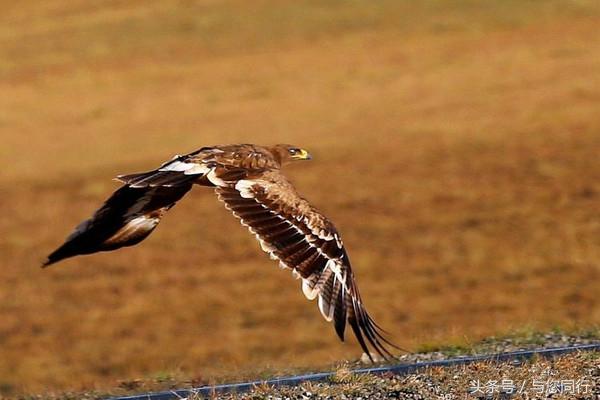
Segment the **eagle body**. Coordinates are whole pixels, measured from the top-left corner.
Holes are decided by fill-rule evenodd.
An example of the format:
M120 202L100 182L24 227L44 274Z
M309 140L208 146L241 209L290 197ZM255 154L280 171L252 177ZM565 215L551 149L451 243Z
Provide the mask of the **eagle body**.
M339 337L343 341L346 324L350 325L362 349L373 360L370 348L377 354L385 359L393 357L385 345L398 348L384 337L381 330L367 313L357 288L349 258L340 236L332 222L300 195L281 171L282 166L297 160L307 160L311 157L306 150L290 145L279 145L268 147L249 144L204 147L186 155L178 155L154 170L116 177L122 184L89 219L79 224L60 247L49 255L43 266L48 266L69 257L135 245L152 233L168 210L172 207L195 185L212 187L219 199L257 239L262 249L302 281L302 291L309 300L317 299L320 312L327 321L332 321Z

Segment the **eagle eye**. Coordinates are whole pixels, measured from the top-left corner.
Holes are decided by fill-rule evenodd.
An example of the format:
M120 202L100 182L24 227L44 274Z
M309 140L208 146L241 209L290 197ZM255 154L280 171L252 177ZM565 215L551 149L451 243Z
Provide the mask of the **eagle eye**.
M293 148L289 149L288 152L292 155L294 155L299 152L299 149Z

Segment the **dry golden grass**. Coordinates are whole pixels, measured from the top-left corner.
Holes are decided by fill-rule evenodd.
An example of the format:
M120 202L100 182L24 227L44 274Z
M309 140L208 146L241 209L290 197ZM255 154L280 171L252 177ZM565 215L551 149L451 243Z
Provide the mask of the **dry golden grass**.
M598 384L597 374L599 355L596 351L569 354L554 358L537 358L519 363L486 361L450 367L438 367L428 368L411 374L400 376L392 374L375 375L369 374L357 374L343 368L337 371L335 378L327 382L306 382L296 387L270 387L264 384L247 393L218 396L223 400L261 400L277 398L329 399L386 398L459 399L548 399L546 398L565 400L594 398L595 389ZM206 398L199 395L192 395L189 400L199 400Z
M370 313L406 348L471 341L525 326L537 329L587 327L599 324L600 232L600 41L596 40L600 6L595 1L383 1L379 2L257 1L103 2L53 0L2 4L0 23L0 180L3 217L0 221L0 393L108 387L120 380L175 374L204 381L261 370L320 366L360 356L357 344L339 345L331 326L322 321L314 304L307 304L296 281L265 257L248 233L216 201L210 190L198 188L169 214L154 235L136 248L79 258L42 271L39 262L117 186L110 179L117 174L152 168L172 155L215 143L294 143L312 150L315 160L288 170L299 190L332 218L344 236Z

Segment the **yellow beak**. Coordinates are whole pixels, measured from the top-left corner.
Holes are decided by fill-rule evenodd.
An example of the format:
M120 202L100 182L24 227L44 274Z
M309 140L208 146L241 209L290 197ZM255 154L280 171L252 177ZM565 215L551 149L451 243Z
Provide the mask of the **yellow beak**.
M294 159L299 160L309 160L312 158L310 154L304 149L300 149L300 152L291 157Z

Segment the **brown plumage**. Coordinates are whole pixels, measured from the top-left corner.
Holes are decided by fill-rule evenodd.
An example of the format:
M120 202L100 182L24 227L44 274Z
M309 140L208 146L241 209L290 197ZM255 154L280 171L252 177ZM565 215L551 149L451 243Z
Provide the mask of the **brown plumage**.
M349 258L339 234L331 221L301 197L281 172L281 166L292 161L311 159L307 151L290 145L267 147L245 144L205 147L184 156L177 156L152 171L116 177L123 184L90 219L80 224L61 247L49 255L43 266L47 266L69 257L114 249L139 243L154 230L165 213L196 184L215 188L218 199L256 236L263 250L302 280L302 291L308 299L317 298L320 311L326 320L333 321L338 336L343 341L346 323L350 325L362 349L373 360L369 346L384 359L393 358L386 345L398 348L384 338L381 330L367 313L357 288Z

